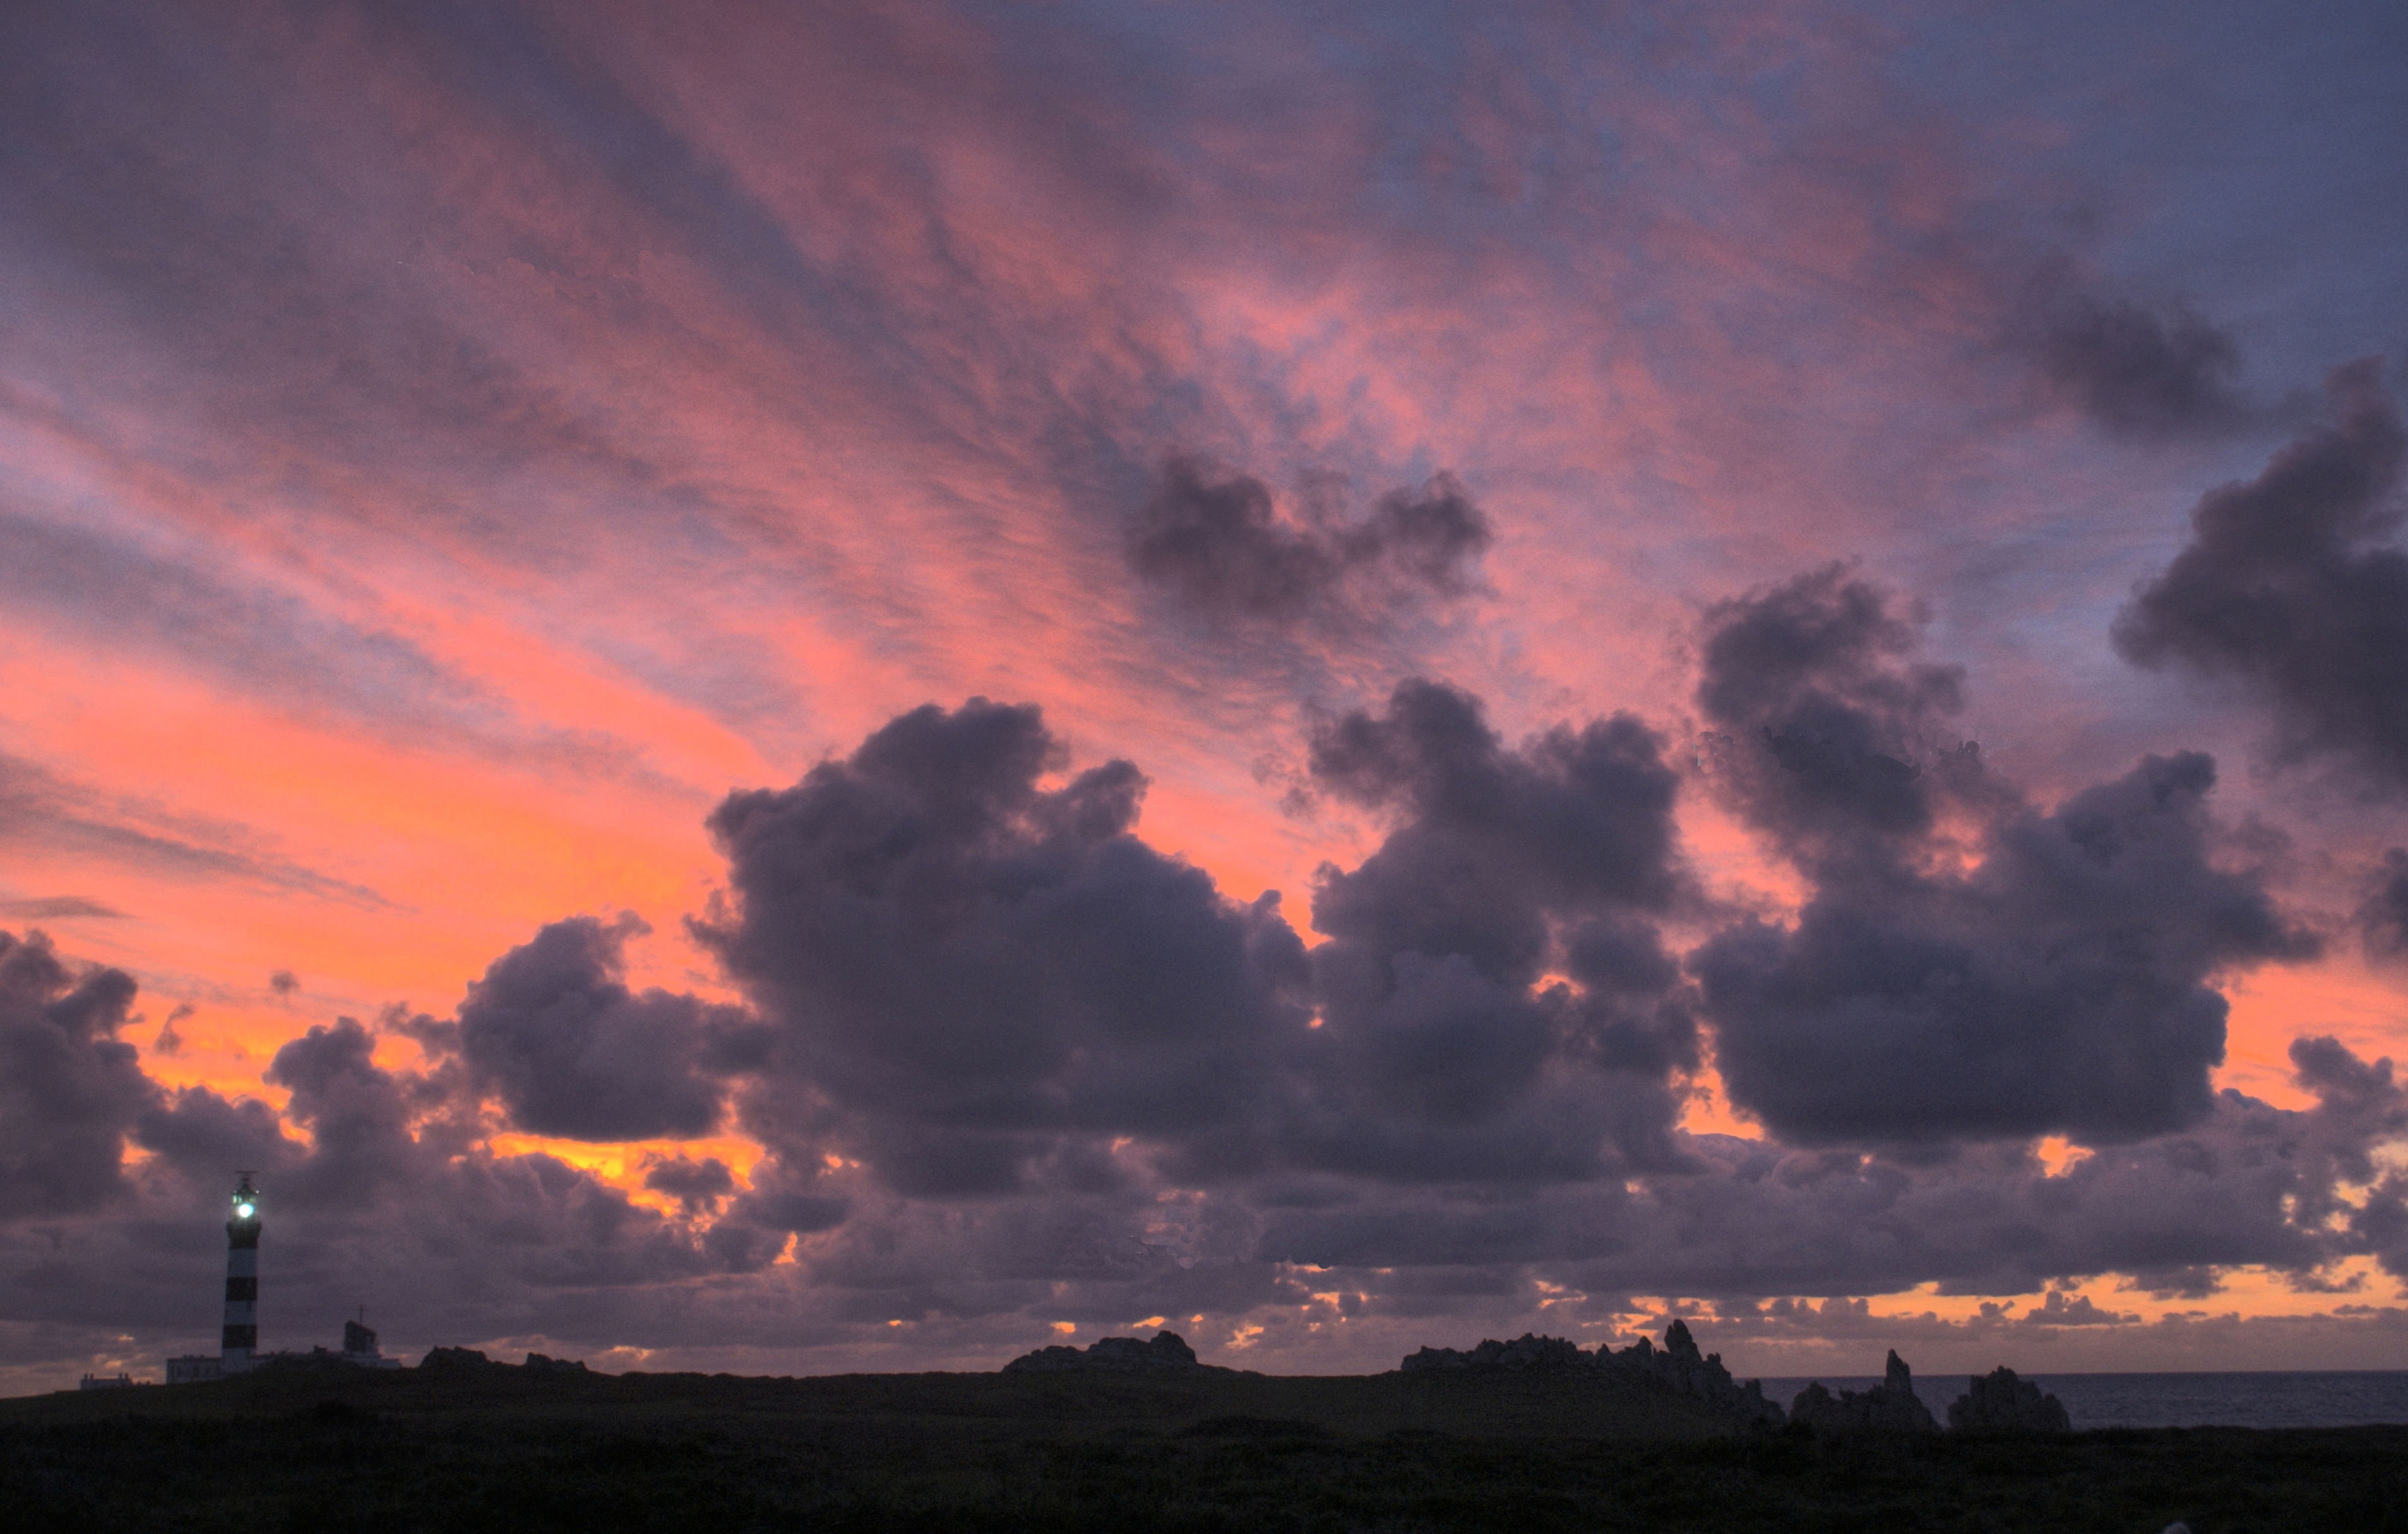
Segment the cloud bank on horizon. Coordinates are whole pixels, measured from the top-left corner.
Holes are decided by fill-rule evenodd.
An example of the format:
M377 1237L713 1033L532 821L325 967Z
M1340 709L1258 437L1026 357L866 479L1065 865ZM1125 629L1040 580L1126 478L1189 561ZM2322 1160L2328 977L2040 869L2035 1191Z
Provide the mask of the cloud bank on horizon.
M2408 133L2408 34L2387 7L2121 9L1942 20L1891 7L1129 11L1113 7L278 7L27 6L0 22L0 1379L28 1382L192 1346L208 1326L219 1183L250 1166L271 1197L272 1334L370 1305L399 1346L519 1340L658 1369L988 1366L1054 1333L1171 1321L1211 1355L1272 1369L1365 1368L1470 1330L1600 1334L1684 1310L1746 1368L1916 1340L1919 1359L2177 1366L2408 1360L2408 574L2400 395L2408 218L2373 150Z

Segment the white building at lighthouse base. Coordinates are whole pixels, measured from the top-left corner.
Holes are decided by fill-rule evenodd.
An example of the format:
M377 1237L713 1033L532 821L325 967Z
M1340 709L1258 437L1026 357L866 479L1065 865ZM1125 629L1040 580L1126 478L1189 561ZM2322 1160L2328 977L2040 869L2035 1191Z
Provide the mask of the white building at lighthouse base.
M401 1360L381 1355L376 1331L357 1322L345 1322L342 1350L337 1352L319 1345L306 1352L293 1351L246 1355L240 1367L229 1369L224 1355L189 1355L166 1359L165 1381L171 1384L213 1381L261 1369L323 1366L332 1365L375 1369L397 1369L404 1367Z

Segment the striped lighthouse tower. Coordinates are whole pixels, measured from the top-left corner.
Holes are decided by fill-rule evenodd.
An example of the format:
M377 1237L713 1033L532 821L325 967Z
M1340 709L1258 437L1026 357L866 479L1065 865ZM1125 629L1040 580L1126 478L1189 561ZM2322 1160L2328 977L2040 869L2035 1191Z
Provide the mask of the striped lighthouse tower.
M228 1220L229 1254L222 1343L222 1372L227 1376L247 1370L253 1366L257 1345L256 1305L258 1289L257 1262L261 1227L259 1198L251 1171L242 1171L232 1197L232 1217Z

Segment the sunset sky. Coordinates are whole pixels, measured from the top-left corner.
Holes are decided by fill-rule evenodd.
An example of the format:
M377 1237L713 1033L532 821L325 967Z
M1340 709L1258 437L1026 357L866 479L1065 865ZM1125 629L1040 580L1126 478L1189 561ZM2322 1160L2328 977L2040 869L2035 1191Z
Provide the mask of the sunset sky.
M2388 4L28 4L0 9L0 1392L212 1350L232 1169L260 1171L263 1347L308 1347L364 1305L390 1352L537 1349L615 1369L991 1369L1033 1346L1168 1326L1212 1364L1334 1373L1526 1330L1619 1344L1679 1313L1742 1374L1873 1373L1889 1346L1927 1370L2407 1367L2408 813L2408 12Z

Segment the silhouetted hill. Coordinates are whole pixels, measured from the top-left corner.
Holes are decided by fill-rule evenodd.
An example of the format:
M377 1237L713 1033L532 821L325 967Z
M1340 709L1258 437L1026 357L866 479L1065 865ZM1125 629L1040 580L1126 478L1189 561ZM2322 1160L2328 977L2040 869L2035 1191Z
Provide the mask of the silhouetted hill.
M2261 1432L2233 1429L2028 1436L1932 1434L1818 1439L1809 1427L1734 1432L1694 1399L1602 1383L1591 1369L1438 1369L1365 1377L1284 1378L1217 1371L865 1375L798 1379L595 1373L558 1364L532 1369L454 1359L448 1366L391 1373L295 1370L200 1384L0 1400L0 1500L11 1526L58 1534L136 1528L194 1534L609 1533L618 1529L1049 1531L1650 1530L1782 1534L1865 1529L2151 1532L2181 1518L2200 1534L2398 1528L2408 1496L2408 1428Z
M1482 1436L1692 1440L1729 1433L1739 1426L1703 1403L1615 1377L1585 1372L1398 1372L1364 1376L1273 1376L1217 1369L844 1375L795 1378L590 1372L546 1360L536 1367L449 1364L385 1373L266 1373L200 1384L0 1400L0 1424L103 1422L132 1412L166 1420L205 1421L294 1412L329 1401L394 1419L476 1414L524 1416L631 1414L651 1421L677 1420L842 1424L896 1421L931 1436L1012 1441L1143 1430L1176 1433L1215 1419L1281 1420L1357 1438L1404 1430Z

